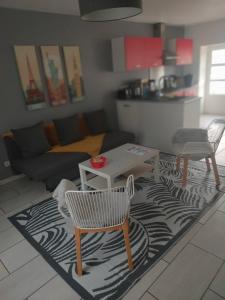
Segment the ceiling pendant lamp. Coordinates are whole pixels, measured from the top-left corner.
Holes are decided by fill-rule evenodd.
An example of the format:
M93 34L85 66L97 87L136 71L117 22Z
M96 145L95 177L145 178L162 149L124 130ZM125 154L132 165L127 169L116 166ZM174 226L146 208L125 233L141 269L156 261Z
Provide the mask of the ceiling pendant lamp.
M81 19L85 21L102 22L107 21L111 21L125 19L142 13L142 0L79 0L79 3Z

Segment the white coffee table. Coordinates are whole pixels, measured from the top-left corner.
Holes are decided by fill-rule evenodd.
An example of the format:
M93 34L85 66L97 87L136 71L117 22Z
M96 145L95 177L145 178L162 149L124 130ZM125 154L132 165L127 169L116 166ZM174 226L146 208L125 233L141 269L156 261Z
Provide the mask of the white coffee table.
M154 177L156 182L160 181L159 180L159 157L160 151L156 149L153 149L142 146L131 144L125 144L102 154L107 157L107 162L106 166L100 169L96 169L92 167L89 159L79 164L79 169L80 173L81 183L82 190L87 190L88 186L95 189L100 189L111 188L117 186L122 186L126 183L126 178L129 174L133 174L135 178L142 176L146 171L153 171ZM89 173L96 175L91 177L86 174ZM148 162L149 160L153 160L153 164ZM139 151L139 154L136 153L135 149Z

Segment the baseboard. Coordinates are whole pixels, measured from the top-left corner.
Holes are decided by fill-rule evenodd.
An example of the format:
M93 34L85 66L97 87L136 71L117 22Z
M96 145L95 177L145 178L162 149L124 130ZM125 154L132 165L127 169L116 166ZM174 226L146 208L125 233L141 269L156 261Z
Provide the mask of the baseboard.
M1 180L0 181L0 186L3 185L7 184L7 183L15 181L21 178L25 177L25 176L24 174L20 174L18 175L14 175Z

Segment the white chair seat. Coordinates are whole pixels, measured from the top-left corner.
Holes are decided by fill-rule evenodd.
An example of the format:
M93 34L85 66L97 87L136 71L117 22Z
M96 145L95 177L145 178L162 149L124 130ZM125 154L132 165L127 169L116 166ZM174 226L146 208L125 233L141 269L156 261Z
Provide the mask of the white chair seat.
M193 160L199 160L206 157L211 154L213 153L213 147L210 143L206 142L187 142L185 143L174 144L173 146L174 152L177 155L183 156L186 155L190 156L192 159Z
M214 171L217 186L220 182L220 181L215 158L215 152L218 146L223 133L225 128L225 123L218 120L216 120L209 126L210 132L210 141L208 135L208 130L204 129L196 128L182 128L178 129L172 139L173 149L174 153L177 156L176 161L176 169L179 171L181 159L184 163L182 183L183 188L187 184L188 168L188 161L191 160L197 161L205 158L207 166L208 171L210 171L210 163L209 158L211 159Z

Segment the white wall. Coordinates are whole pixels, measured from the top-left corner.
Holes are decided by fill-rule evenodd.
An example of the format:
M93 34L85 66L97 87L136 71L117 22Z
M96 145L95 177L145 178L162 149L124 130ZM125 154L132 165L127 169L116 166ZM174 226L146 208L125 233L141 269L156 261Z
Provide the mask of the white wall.
M223 20L209 22L196 25L186 26L185 29L185 37L189 37L193 39L194 43L194 58L193 65L189 66L186 66L184 71L186 74L189 73L193 73L194 77L194 81L197 82L199 81L200 56L200 50L202 46L204 46L216 44L225 43L225 19L221 19ZM224 114L225 116L225 99L224 101L224 107L223 111L221 111L221 107L218 107L218 114Z

